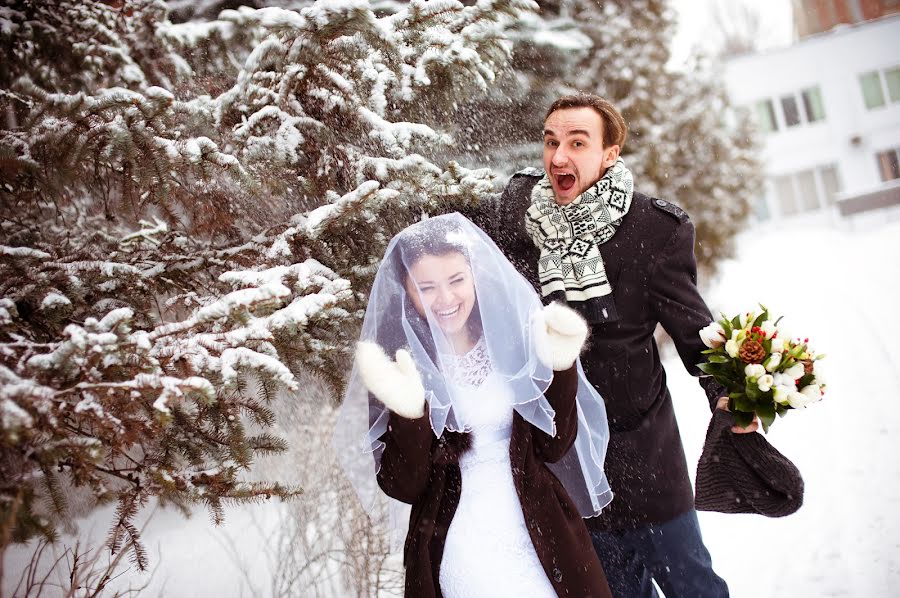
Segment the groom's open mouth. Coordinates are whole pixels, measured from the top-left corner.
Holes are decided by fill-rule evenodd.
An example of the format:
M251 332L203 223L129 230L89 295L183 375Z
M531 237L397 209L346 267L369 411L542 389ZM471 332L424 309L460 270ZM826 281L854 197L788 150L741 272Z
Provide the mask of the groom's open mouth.
M564 173L562 174L555 174L557 186L561 191L569 191L574 187L576 180L575 176L572 174Z

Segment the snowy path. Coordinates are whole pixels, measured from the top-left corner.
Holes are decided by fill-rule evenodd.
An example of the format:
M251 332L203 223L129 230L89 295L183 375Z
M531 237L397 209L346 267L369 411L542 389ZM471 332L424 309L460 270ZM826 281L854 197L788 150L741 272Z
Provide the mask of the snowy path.
M823 402L775 422L768 439L797 465L805 477L805 504L796 514L780 520L760 516L701 513L701 524L717 570L729 583L734 597L900 596L900 435L900 350L894 341L900 334L900 323L895 316L900 282L900 223L895 222L868 230L839 230L818 226L746 233L739 241L740 258L723 266L723 275L708 295L711 309L732 313L763 301L797 335L809 336L815 347L827 354L828 392ZM708 416L699 390L677 361L668 358L667 366L689 462L693 466L699 456ZM771 268L788 250L795 252L799 266ZM765 283L767 292L757 290Z

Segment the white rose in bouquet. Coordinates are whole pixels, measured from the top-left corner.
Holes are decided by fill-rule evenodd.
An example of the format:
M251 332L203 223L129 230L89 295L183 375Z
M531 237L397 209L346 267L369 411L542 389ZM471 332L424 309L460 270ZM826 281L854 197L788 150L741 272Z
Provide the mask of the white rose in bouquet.
M765 368L760 364L748 364L744 369L745 375L749 378L758 378L766 374Z
M817 385L812 384L805 387L799 392L794 392L789 395L789 404L795 409L801 409L807 407L808 405L821 399L821 393Z
M760 326L760 330L764 333L766 337L771 339L778 330L776 326L774 321L770 320L765 320Z
M817 383L813 383L806 386L800 390L800 393L804 395L808 398L808 403L816 402L822 398L822 392L820 387Z
M809 402L808 398L803 394L799 392L791 392L788 398L788 403L792 408L797 409L801 409L806 407Z
M776 337L771 340L771 351L774 353L779 353L783 352L784 348L784 340L780 337Z
M773 386L778 387L783 387L788 388L791 393L797 390L795 381L797 380L785 373L779 372L773 375Z
M769 357L764 363L764 366L767 371L771 373L780 365L782 358L782 353L778 352L773 352Z
M778 337L784 342L790 341L793 337L791 335L790 331L788 330L783 326L779 326L779 330Z
M730 357L735 358L738 356L740 347L737 341L733 339L729 339L725 344L725 349Z
M784 374L794 380L797 380L803 376L805 372L803 363L796 363L785 370Z
M781 405L788 404L791 396L796 393L796 389L789 386L781 385L773 385L773 401Z
M770 374L766 373L757 379L757 385L760 391L764 392L768 392L772 387L774 383L774 377Z
M721 346L726 340L726 338L724 330L720 324L716 322L713 322L701 329L699 334L704 344L710 348L716 348Z
M783 373L780 372L773 375L771 388L774 388L773 399L776 403L783 404L788 404L790 400L791 395L797 392L795 379Z
M827 384L827 378L825 374L824 369L821 365L820 359L813 362L813 373L815 380L820 386Z

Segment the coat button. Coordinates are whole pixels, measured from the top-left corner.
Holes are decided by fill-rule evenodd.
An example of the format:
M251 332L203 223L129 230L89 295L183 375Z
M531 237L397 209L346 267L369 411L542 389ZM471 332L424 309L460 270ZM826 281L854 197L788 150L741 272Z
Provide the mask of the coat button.
M562 573L558 568L554 568L553 571L553 579L559 584L562 580Z
M658 199L654 202L659 206L664 208L667 204L666 200Z

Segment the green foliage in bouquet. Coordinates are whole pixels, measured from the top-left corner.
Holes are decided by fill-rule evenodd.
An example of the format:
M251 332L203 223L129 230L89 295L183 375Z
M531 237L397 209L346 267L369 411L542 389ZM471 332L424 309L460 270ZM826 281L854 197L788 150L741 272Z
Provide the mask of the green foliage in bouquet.
M738 425L746 427L757 415L766 433L777 416L781 416L793 409L801 409L822 398L825 386L818 363L825 355L815 353L810 347L807 339L791 338L784 328L779 328L780 318L772 320L766 307L760 305L761 313L752 311L729 318L725 314L699 332L708 349L704 351L708 361L697 365L703 372L712 376L728 390L729 407Z

